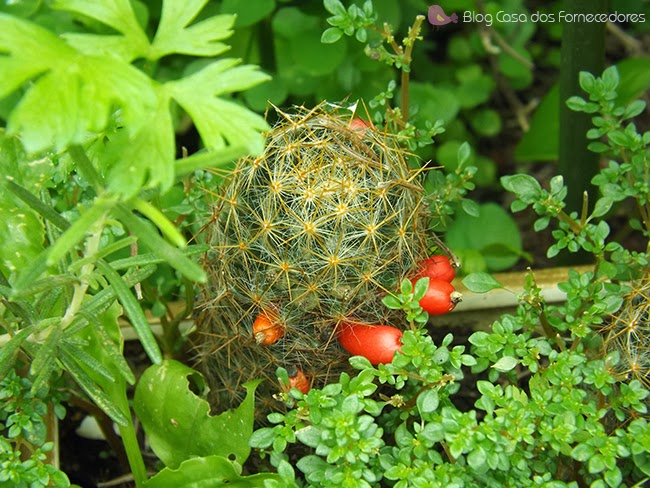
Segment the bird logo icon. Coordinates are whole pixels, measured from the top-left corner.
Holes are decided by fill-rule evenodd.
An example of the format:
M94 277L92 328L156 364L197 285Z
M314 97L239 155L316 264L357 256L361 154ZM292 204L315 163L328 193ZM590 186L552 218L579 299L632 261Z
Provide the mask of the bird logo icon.
M443 10L439 5L433 5L428 8L428 20L432 25L436 26L440 26L445 25L451 22L456 23L458 22L458 18L456 13L452 13L451 16L447 16Z

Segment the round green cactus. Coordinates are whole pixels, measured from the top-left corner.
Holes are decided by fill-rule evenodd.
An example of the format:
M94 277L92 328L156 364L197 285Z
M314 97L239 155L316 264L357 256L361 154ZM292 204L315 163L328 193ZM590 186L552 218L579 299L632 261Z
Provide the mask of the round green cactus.
M386 293L397 291L400 280L410 274L419 261L431 253L430 216L421 181L422 170L411 170L396 138L372 128L349 123L352 115L326 111L322 106L310 111L303 109L293 116L279 112L280 122L269 132L267 147L263 156L241 160L218 196L205 236L211 246L204 263L211 276L197 320L199 333L198 352L216 395L237 397L242 382L259 376L274 380L277 366L285 367L290 374L298 368L319 385L345 367L347 357L335 341L336 328L344 322L404 324L401 316L388 310L381 302ZM283 335L271 344L259 344L251 329L260 313L266 313L282 327ZM280 388L276 381L268 382L269 396Z

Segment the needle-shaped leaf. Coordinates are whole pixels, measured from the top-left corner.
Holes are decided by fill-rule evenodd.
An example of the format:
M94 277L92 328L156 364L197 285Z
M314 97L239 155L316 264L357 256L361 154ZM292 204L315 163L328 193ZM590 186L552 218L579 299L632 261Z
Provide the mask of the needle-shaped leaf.
M107 198L99 197L94 200L94 205L84 212L81 215L59 238L49 249L47 264L50 265L55 263L60 259L85 237L87 232L96 225L98 221L102 220L110 210L118 201L113 197Z
M200 266L185 256L181 250L173 246L161 237L159 235L154 228L146 223L125 207L119 206L115 208L120 219L132 233L136 235L140 240L144 244L156 254L186 277L192 281L205 282L207 278L206 274Z
M165 237L178 247L183 248L187 246L187 243L184 237L171 221L157 208L150 203L140 198L135 198L132 203L135 210L136 210L142 214L155 224Z
M94 403L101 409L117 424L121 426L127 426L129 421L126 415L92 379L67 351L60 349L59 358L68 372L77 383L89 396Z
M77 315L65 332L65 337L71 337L87 327L90 323L95 321L98 316L106 312L113 304L116 298L116 293L112 287L103 290L94 295L83 303ZM148 265L138 269L134 267L122 276L125 285L129 288L149 277L157 268L153 265Z
M153 253L144 253L139 255L116 260L111 262L111 267L116 270L127 269L161 263L164 259ZM207 245L204 244L200 245L191 245L181 251L185 256L199 255L207 252L211 247Z
M0 347L0 378L4 378L12 367L17 354L24 341L34 332L36 326L30 326L20 330L18 333L5 344Z
M108 280L125 312L131 321L133 327L146 353L154 364L159 364L162 360L162 355L150 326L139 303L120 275L105 262L101 260L97 262L98 268Z
M116 379L112 372L109 370L109 366L105 364L84 350L83 348L67 342L61 342L60 347L65 349L68 354L75 358L78 363L86 368L86 370L91 371L102 378L103 381L107 381L114 382Z
M12 181L6 181L7 189L11 191L16 196L45 219L49 221L54 225L61 230L65 230L70 227L70 223L53 208L44 203L29 191Z

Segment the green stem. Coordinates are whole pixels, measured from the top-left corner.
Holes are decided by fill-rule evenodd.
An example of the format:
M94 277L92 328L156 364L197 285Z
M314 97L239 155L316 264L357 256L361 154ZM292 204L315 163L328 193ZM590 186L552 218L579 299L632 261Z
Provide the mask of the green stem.
M401 97L402 121L404 125L408 122L409 116L409 90L411 57L414 44L418 37L420 32L422 23L425 17L421 15L418 15L415 20L409 31L406 42L406 48L404 51L403 62L406 67L402 66L401 75Z
M89 278L94 269L94 261L83 265L79 273L79 283L75 285L72 299L61 321L61 326L64 330L73 322L82 304L89 286ZM102 233L104 226L105 217L95 224L95 230L90 236L86 242L84 253L85 256L93 256L98 252L100 245Z
M142 486L147 479L146 468L130 412L130 408L126 392L126 386L123 380L114 383L107 393L115 403L119 406L122 411L126 413L129 420L126 426L118 426L120 434L135 483L138 488Z
M573 112L568 108L565 102L568 98L582 93L579 84L579 74L582 70L598 74L603 70L604 52L605 22L581 22L564 22L561 51L560 96L560 143L558 171L562 174L569 191L566 200L568 211L580 211L584 191L593 190L590 183L598 170L599 155L588 150L588 141L585 133L592 127L591 114ZM564 7L567 14L591 14L606 13L608 9L607 0L565 0Z

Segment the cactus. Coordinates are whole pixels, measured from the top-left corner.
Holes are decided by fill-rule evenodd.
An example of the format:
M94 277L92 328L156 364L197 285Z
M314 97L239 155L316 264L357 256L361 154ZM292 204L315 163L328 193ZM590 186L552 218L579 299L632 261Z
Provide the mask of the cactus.
M196 344L200 370L206 372L215 400L229 407L243 395L242 382L259 377L270 379L257 392L265 402L282 389L276 378L276 368L282 365L292 377L300 368L312 382L321 385L345 368L347 356L335 339L336 328L343 322L405 326L402 316L388 310L380 301L387 292L397 290L399 284L431 250L430 216L421 182L422 169L411 170L396 138L371 127L350 123L351 115L327 111L322 105L313 110L300 109L293 115L278 112L280 120L268 134L264 155L240 161L219 194L204 236L211 247L203 263L211 278L204 291L197 318L198 338ZM274 318L283 328L283 335L271 344L261 344L252 331L254 321L261 313Z

